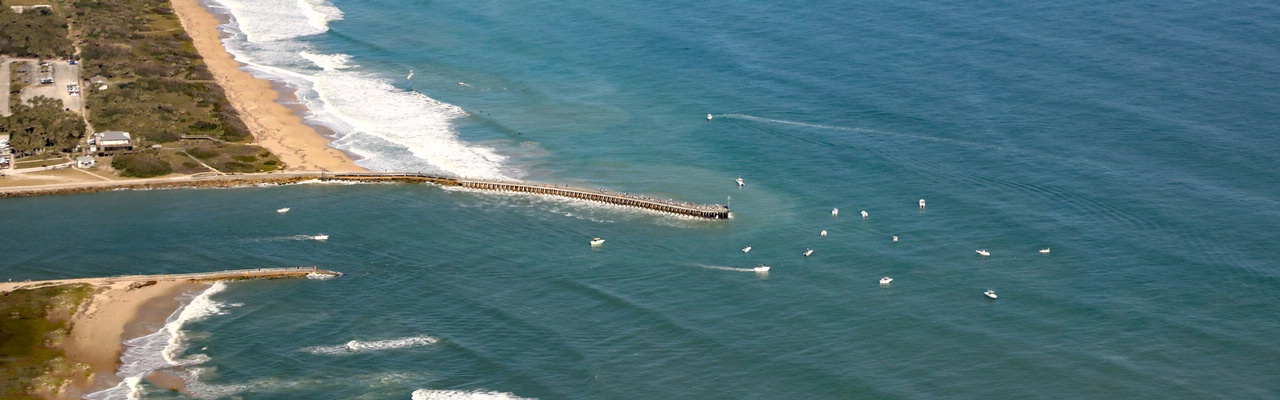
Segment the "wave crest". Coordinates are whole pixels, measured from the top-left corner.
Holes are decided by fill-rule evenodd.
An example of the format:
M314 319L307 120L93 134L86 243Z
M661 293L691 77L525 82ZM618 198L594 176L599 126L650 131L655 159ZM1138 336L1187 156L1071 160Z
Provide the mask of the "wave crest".
M438 342L438 339L425 335L395 339L372 341L368 341L352 340L344 344L331 346L316 346L301 349L302 351L319 355L345 355L385 350L415 347L430 345Z
M531 400L531 398L526 398L517 396L511 393L486 391L480 390L467 391L455 390L440 390L418 389L412 393L412 400L451 400L468 399L491 400Z

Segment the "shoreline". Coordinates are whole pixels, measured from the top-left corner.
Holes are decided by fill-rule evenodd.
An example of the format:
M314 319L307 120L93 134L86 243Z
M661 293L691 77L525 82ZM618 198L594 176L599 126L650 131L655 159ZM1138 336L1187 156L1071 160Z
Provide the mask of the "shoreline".
M216 281L251 279L299 278L316 272L337 277L338 272L301 267L287 268L265 268L204 273L147 275L13 282L0 282L0 294L21 290L81 284L90 285L94 291L91 297L78 307L70 318L70 330L64 342L59 345L67 361L73 365L87 366L89 372L85 377L72 379L57 393L45 394L54 399L79 399L86 395L116 387L124 381L118 374L125 348L125 341L155 333L164 327L169 317L182 307L180 295L206 290ZM182 392L186 384L179 378L155 370L151 375L143 378L155 385Z
M212 75L255 138L254 144L267 148L285 163L287 171L314 170L333 172L360 172L368 170L356 164L349 154L330 146L331 140L316 127L306 124L298 111L289 107L287 97L292 95L285 85L256 77L241 68L245 66L223 47L223 34L217 27L224 22L198 0L171 0L173 10Z
M138 331L141 326L163 326L167 318L182 306L177 297L184 293L208 289L211 284L180 281L158 281L153 285L133 289L130 282L117 282L98 286L95 294L72 320L73 326L67 341L62 347L69 361L89 365L91 373L86 379L73 381L62 394L61 398L78 399L86 395L115 387L123 381L117 374L121 366L121 357L125 349L124 341L154 333Z

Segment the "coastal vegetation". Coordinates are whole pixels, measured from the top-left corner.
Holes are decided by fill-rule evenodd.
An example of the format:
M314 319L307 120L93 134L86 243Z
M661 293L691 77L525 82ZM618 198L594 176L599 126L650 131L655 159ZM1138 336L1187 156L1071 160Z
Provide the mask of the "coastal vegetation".
M113 88L93 92L86 98L89 122L96 128L127 131L148 143L165 143L177 141L184 135L205 135L232 142L245 141L251 137L248 129L228 102L221 88L216 84L167 1L161 0L79 0L69 3L77 26L71 33L81 48L81 76L103 76L112 82Z
M114 157L111 164L114 169L118 170L121 176L143 178L167 175L173 171L170 162L160 155L158 151L146 151L137 153L120 155Z
M18 94L26 86L15 62L9 98L13 115L0 119L0 132L11 133L11 145L20 156L75 151L82 145L88 128L131 132L136 147L150 149L151 145L163 144L166 151L121 155L110 163L124 176L144 177L167 174L174 171L184 173L207 172L209 167L223 172L261 172L284 168L279 159L264 148L247 143L253 139L249 130L211 74L166 0L60 0L51 8L29 9L21 14L0 10L0 54L23 57L78 59L84 95L84 116L65 108L59 100L38 97L23 105ZM212 141L216 155L198 156L200 163L187 156L192 147L210 147L205 140L181 140L193 136ZM88 85L89 77L106 77L108 86Z
M67 20L50 8L37 8L28 10L20 14L11 11L6 7L0 11L0 53L22 57L47 58L69 57L74 51L68 36ZM10 5L9 2L4 2L6 6Z
M35 395L56 393L70 379L86 376L89 372L88 366L69 363L59 347L70 332L69 321L83 303L93 295L93 288L87 284L80 284L16 290L0 295L0 398L23 398Z
M84 137L85 123L78 114L64 109L62 101L41 96L33 99L27 103L21 103L13 105L11 116L0 118L0 132L10 133L10 145L18 155L29 155L41 153L47 150L67 152L74 151Z

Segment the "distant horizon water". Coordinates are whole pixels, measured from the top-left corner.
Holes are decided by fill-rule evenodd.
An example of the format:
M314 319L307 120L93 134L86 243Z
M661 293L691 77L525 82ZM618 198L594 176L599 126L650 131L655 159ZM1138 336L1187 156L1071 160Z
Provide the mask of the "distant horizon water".
M225 46L256 74L295 88L307 121L333 130L335 147L356 155L369 169L447 173L477 178L523 179L733 206L733 221L701 221L565 199L448 189L429 185L301 185L220 190L168 190L4 199L0 212L22 235L0 235L0 269L13 278L31 279L309 265L346 272L337 279L230 282L183 298L184 305L156 335L130 342L131 366L178 371L196 398L488 399L707 398L1268 398L1280 396L1280 345L1272 338L1280 328L1280 198L1280 116L1273 109L1280 99L1280 3L955 2L758 4L737 2L611 3L213 0L210 9L230 15ZM138 379L98 398L185 398ZM328 241L295 239L319 232L331 235Z

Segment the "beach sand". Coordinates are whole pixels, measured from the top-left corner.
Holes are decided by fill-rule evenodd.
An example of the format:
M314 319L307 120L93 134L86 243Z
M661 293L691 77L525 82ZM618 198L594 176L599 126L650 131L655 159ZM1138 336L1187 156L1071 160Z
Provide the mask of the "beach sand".
M221 34L217 28L220 21L196 0L172 0L173 8L216 81L224 90L231 104L237 109L256 139L256 144L263 146L275 154L285 163L287 170L300 170L342 172L364 171L345 153L328 145L330 140L313 128L304 124L301 117L284 105L277 102L284 94L274 88L270 81L256 78L249 73L240 69L243 65L223 48Z
M70 334L62 347L69 362L88 364L92 373L87 379L75 381L57 398L66 399L78 399L87 394L113 387L121 381L116 375L124 347L123 340L154 333L180 305L177 298L183 292L203 290L210 284L181 281L158 281L154 284L142 287L131 287L135 281L108 282L106 278L87 278L55 281L0 283L0 293L37 284L42 286L67 284L88 283L96 288L95 294L79 310L72 318ZM126 327L132 328L127 333Z

